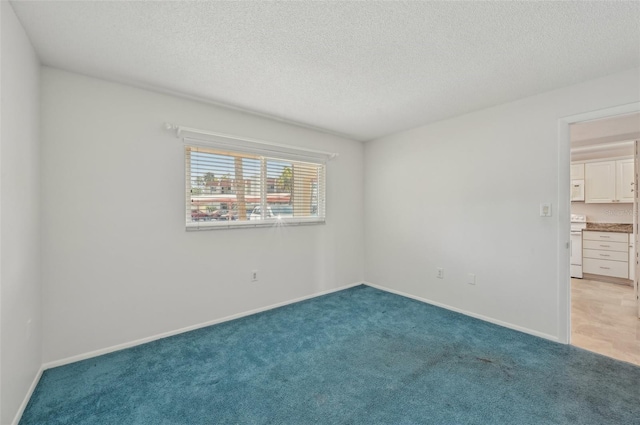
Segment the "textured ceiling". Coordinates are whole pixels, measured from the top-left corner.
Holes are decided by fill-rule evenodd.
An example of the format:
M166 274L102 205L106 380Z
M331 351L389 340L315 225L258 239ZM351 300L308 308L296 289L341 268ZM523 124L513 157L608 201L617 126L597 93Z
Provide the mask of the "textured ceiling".
M44 64L110 80L176 92L339 133L360 140L367 140L526 96L635 67L640 65L640 2L209 2L85 1L13 1L13 6Z

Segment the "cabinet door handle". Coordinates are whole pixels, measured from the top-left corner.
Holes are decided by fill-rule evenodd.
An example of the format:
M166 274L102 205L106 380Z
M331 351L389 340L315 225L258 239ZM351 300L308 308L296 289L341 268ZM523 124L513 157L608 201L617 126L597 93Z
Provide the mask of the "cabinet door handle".
M604 235L600 235L600 238L610 238L610 236Z
M601 266L598 268L609 270L610 268L611 267L607 267Z
M607 245L602 245L602 244L598 246L602 247L606 247L607 248L611 246Z
M606 254L599 254L600 256L605 257L610 257L610 255Z

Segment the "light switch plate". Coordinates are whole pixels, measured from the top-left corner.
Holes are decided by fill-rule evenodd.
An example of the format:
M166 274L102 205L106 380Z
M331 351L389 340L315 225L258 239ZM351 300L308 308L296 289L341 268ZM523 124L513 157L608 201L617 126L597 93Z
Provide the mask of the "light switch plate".
M543 217L551 217L552 215L552 207L551 203L541 203L540 206L540 216Z

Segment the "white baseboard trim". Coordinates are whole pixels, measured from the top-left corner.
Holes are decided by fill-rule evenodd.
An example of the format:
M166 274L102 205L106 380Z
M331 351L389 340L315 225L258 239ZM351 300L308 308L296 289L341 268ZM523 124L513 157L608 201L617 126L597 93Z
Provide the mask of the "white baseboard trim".
M327 290L263 307L243 312L217 319L162 333L132 341L89 352L49 362L43 364L43 370L60 366L95 357L128 348L136 346L157 340L198 329L225 322L277 308L291 304L351 288L365 283L361 281L358 282Z
M556 342L560 342L558 337L516 325L479 314L454 307L428 299L417 296L383 286L364 281L364 284L371 287L384 291L412 299L429 304L462 314L491 323L504 327L539 337Z
M18 425L19 421L20 421L28 403L43 373L45 368L41 366L38 371L34 379L18 410L11 425Z

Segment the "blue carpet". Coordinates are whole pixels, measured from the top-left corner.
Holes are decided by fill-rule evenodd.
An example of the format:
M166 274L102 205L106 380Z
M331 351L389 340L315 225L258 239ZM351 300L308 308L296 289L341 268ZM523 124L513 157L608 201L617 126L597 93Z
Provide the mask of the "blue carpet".
M640 368L572 347L541 339L365 286L360 286L347 290L45 371L19 424L154 424L484 424L640 424Z

